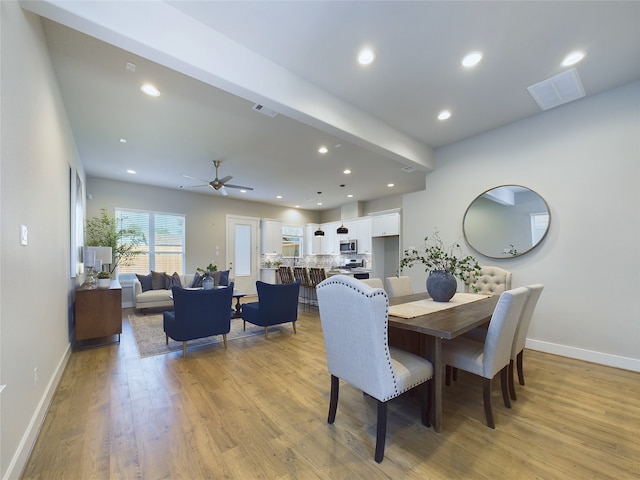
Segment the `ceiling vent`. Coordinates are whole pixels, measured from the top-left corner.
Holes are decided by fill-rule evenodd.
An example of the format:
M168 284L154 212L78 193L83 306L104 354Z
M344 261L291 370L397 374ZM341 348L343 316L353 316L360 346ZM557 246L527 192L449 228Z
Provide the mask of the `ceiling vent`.
M406 173L411 173L416 171L417 169L411 166L404 166L403 168L402 166L402 171Z
M268 108L262 105L258 104L254 104L252 108L253 110L268 116L272 118L276 116L279 113L274 110Z
M577 72L574 68L533 85L527 88L529 92L542 110L546 110L569 102L585 96L584 89Z

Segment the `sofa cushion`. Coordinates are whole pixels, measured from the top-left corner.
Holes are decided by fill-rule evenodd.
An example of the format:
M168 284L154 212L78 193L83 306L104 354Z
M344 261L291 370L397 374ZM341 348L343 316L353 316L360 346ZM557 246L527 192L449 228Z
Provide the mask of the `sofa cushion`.
M147 290L152 290L152 279L151 274L146 275L142 275L136 274L136 276L141 285L142 292L149 291Z
M151 271L152 289L155 290L166 289L166 283L165 279L166 277L166 273L164 272L159 272Z

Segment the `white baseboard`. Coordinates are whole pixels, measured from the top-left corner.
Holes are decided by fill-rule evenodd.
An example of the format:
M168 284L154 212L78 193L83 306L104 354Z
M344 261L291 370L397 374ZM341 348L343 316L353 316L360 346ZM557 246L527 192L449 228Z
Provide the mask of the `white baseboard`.
M625 357L573 347L536 340L526 339L526 348L576 359L632 371L640 372L640 359Z
M71 342L69 343L50 380L21 440L19 445L4 475L3 480L10 480L20 478L28 460L37 439L50 406L52 399L71 354L72 348Z

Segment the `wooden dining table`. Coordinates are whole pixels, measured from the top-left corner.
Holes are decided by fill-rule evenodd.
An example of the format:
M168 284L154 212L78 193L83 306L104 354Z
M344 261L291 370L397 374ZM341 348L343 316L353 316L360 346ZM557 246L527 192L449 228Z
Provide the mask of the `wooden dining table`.
M389 333L389 345L404 349L428 359L432 362L434 369L431 392L430 413L431 421L436 432L442 432L442 417L444 376L442 360L442 343L484 324L488 323L500 296L494 295L482 299L410 318L403 318L394 316L390 313L388 317ZM429 298L427 292L412 295L390 298L389 305L399 305Z

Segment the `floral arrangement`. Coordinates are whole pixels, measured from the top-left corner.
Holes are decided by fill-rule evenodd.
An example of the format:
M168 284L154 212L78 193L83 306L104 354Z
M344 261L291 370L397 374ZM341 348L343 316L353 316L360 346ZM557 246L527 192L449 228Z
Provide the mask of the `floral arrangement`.
M434 234L430 239L427 235L424 239L424 246L419 249L409 249L405 250L399 266L399 274L405 268L409 268L418 263L422 263L425 267L425 272L429 273L433 271L441 270L446 271L463 281L466 286L471 283L480 275L480 267L475 257L471 256L462 257L462 250L459 243L453 243L450 247L446 248L436 228Z

